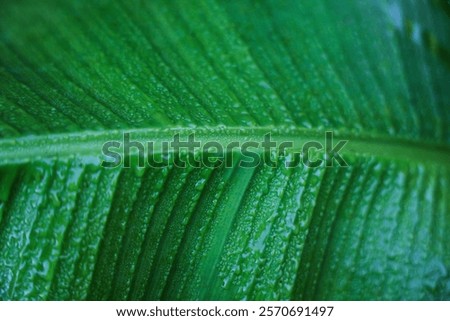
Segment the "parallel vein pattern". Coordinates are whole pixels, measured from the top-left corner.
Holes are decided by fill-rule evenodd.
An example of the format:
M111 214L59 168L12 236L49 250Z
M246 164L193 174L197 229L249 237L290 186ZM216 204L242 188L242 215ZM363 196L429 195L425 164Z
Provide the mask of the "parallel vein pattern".
M245 126L292 125L302 127L343 129L359 133L364 131L448 143L450 115L449 36L450 21L441 6L422 1L385 1L340 5L327 2L269 1L264 2L204 0L194 6L185 1L60 1L48 0L43 2L24 1L5 3L0 23L1 137L9 137L29 133L68 132L109 128L216 125ZM25 28L30 20L34 22L34 28Z
M389 0L352 2L276 0L254 1L198 0L64 1L2 1L0 13L0 300L132 300L207 299L271 300L384 299L401 300L450 299L450 191L450 22L448 1ZM132 131L137 138L166 140L177 131L195 131L205 141L209 139L224 143L262 137L269 129L277 138L303 143L309 140L323 140L325 130L335 130L337 137L350 140L347 150L352 166L340 168L272 168L260 165L255 168L128 168L106 169L99 166L99 153L105 140L118 140L123 132Z
M82 165L76 160L40 163L14 169L14 179L2 174L2 181L21 186L16 192L3 198L0 244L1 297L15 299L153 299L332 299L338 297L344 299L443 299L449 296L448 275L449 257L445 246L450 241L446 232L449 209L448 168L432 167L426 172L422 166L401 167L373 161L361 163L348 168L309 169L305 168L286 169L261 166L254 169L188 169L106 170Z

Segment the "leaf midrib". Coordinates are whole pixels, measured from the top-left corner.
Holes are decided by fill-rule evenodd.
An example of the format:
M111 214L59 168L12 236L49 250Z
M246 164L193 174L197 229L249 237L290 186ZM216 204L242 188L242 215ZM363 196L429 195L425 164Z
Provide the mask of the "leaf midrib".
M91 162L100 164L99 157L101 156L103 144L109 141L117 141L122 142L123 133L131 133L131 139L143 143L154 141L156 148L160 146L162 141L172 141L174 134L180 134L181 140L186 140L189 134L195 133L196 140L203 144L208 141L216 141L225 146L233 141L243 142L250 141L261 142L267 133L271 133L274 142L290 141L294 143L294 151L299 151L304 143L311 141L317 141L325 145L325 130L313 129L273 127L171 127L166 129L154 128L145 128L85 131L81 132L35 135L0 139L0 165L28 163L32 161L79 156L84 157L87 163ZM377 134L363 134L334 130L333 135L335 143L339 140L347 140L348 142L342 150L345 155L375 157L390 160L440 164L446 166L450 165L450 146L433 142L408 139Z

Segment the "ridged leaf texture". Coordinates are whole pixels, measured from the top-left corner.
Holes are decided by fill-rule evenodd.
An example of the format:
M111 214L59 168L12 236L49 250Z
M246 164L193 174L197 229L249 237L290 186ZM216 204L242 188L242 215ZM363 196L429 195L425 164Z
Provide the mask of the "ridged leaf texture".
M450 6L446 0L300 1L289 0L111 1L2 0L0 7L0 300L166 300L254 299L263 300L427 300L450 299L450 166ZM349 140L345 151L350 167L291 168L260 166L253 168L121 168L101 168L99 159L102 144L129 131L142 138L163 140L178 132L195 132L199 138L223 142L261 137L268 132L299 142L322 138L324 130L333 130L339 138Z

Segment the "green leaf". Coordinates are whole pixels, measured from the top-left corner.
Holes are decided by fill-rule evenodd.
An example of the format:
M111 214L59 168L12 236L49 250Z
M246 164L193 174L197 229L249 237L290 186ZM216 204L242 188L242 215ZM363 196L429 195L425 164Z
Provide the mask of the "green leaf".
M449 6L446 1L296 1L292 0L112 1L3 0L0 13L0 300L145 300L149 299L230 300L425 300L450 299L450 130L450 31ZM169 141L177 132L184 137L194 132L200 141L233 142L260 141L269 131L277 141L292 141L297 146L309 141L324 142L325 132L331 130L337 139L349 140L343 151L349 167L271 167L261 164L253 168L237 167L238 157L232 167L144 168L102 168L102 145L130 133L136 141Z

